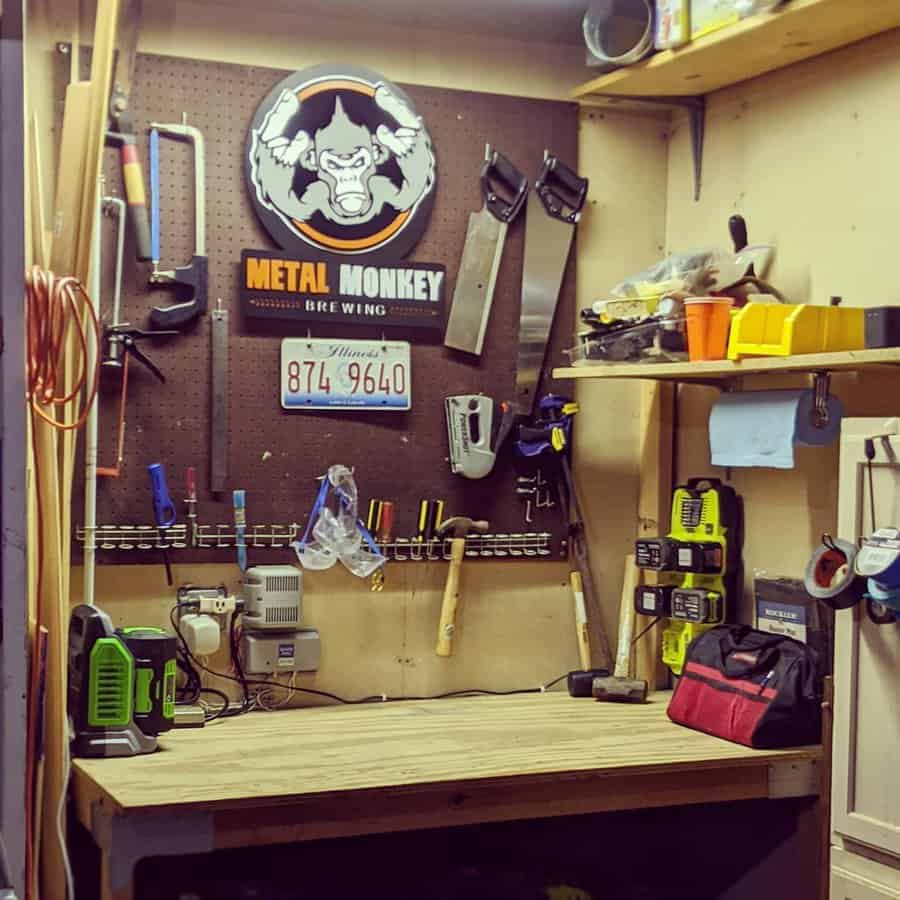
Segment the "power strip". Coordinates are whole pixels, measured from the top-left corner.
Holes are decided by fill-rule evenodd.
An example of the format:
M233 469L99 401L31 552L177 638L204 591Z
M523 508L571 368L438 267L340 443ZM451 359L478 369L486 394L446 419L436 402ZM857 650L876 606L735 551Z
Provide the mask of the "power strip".
M217 615L226 615L241 607L244 603L233 595L229 595L223 584L217 587L196 587L187 585L179 588L177 597L180 606L195 606L196 610L202 613Z

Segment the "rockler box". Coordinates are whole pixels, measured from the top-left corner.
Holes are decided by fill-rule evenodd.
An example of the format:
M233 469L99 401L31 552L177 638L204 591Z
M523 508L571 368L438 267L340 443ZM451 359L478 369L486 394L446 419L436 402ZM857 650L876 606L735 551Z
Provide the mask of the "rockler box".
M824 603L808 595L802 580L759 575L754 578L756 629L796 639L808 645L820 654L824 674L831 674L833 666L834 611Z

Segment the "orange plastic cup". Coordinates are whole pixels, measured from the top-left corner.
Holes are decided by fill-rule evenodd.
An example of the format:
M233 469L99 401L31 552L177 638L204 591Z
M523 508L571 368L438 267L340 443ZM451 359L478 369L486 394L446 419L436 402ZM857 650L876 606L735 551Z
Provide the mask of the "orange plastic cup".
M726 358L733 300L729 298L705 297L685 301L687 323L689 361L720 360Z

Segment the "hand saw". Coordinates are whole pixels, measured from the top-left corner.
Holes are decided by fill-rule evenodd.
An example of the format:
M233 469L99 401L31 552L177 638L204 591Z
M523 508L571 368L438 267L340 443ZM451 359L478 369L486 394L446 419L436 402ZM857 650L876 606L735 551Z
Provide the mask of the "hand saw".
M470 215L464 248L444 341L445 346L477 355L481 353L492 303L492 299L508 227L522 211L529 189L529 182L502 154L487 145L485 159L480 178L484 207ZM511 193L509 199L498 192L502 189Z
M580 177L553 155L545 151L544 165L528 200L523 271L522 294L514 403L517 414L529 417L532 413L556 307L573 237L588 192L588 180Z

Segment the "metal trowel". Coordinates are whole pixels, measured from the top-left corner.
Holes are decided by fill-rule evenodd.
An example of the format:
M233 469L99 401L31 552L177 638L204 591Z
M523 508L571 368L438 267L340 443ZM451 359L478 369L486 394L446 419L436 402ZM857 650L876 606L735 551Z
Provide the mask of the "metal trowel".
M445 346L477 355L481 353L491 308L494 289L508 228L523 208L529 189L528 180L501 154L488 145L480 178L484 205L481 210L470 215L464 248L444 341Z

